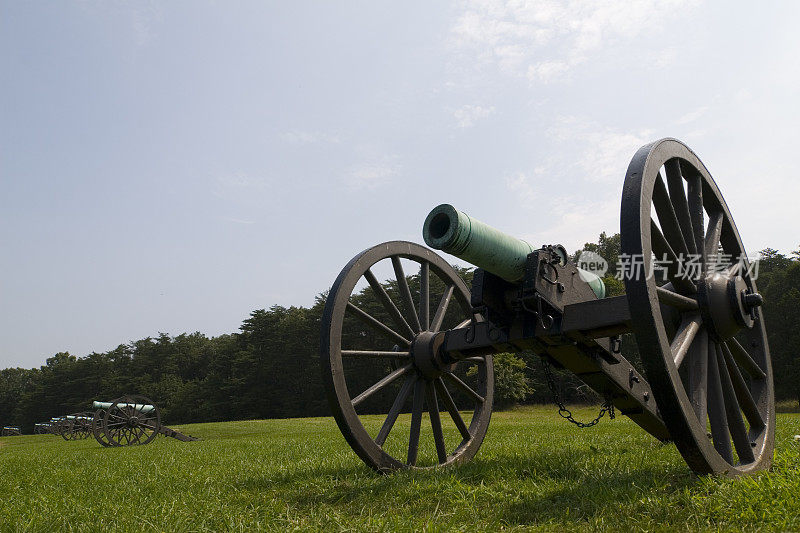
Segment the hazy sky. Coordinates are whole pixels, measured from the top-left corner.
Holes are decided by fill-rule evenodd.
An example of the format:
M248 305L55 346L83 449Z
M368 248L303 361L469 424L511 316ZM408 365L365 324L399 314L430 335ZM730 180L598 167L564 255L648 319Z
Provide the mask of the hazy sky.
M1 0L0 15L0 366L38 366L59 350L81 356L148 336L198 331L211 335L235 331L254 308L311 304L355 253L378 242L399 239L421 242L421 226L429 209L445 201L488 223L537 244L561 242L571 251L605 231L618 232L621 185L628 162L640 145L668 135L683 140L698 153L720 185L750 253L768 246L788 252L800 245L797 217L800 183L795 168L800 130L800 3L662 1L422 2L28 2Z

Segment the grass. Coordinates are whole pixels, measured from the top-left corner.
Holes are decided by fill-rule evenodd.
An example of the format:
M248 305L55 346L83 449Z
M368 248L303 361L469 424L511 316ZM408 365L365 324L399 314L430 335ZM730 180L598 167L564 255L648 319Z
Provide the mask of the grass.
M800 414L778 414L775 465L770 472L736 480L692 476L673 445L661 445L625 418L607 421L592 429L578 430L559 418L552 407L538 407L495 413L483 449L471 463L449 469L378 475L364 466L346 444L332 419L324 418L197 424L180 428L204 440L187 444L161 437L148 446L104 449L93 440L68 442L50 435L0 438L0 531L222 531L311 529L316 530L574 530L578 529L637 530L800 530L800 443L791 438L800 432ZM594 410L576 409L576 414L588 419Z

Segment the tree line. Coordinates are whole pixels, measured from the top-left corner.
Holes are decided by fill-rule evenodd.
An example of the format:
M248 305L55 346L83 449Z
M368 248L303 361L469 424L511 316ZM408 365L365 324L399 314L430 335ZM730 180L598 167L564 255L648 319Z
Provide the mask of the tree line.
M171 336L165 333L117 346L114 350L77 357L66 352L54 354L39 369L7 368L0 371L0 425L19 425L29 434L34 424L64 414L89 410L92 400L109 400L126 393L142 394L153 399L161 408L163 421L168 424L246 419L321 416L330 414L321 378L319 355L320 326L326 294L322 293L310 307L273 307L253 311L236 332L211 338L199 332ZM788 256L770 248L761 251L759 289L765 298L764 310L774 370L777 400L800 400L800 293L800 250ZM495 357L496 389L496 409L515 403L543 403L553 401L537 356L524 354L501 354ZM555 371L561 396L567 402L591 402L597 398L573 376L565 372ZM598 253L614 265L619 255L619 236L602 233L597 243L587 243L584 248ZM363 291L355 296L361 306L378 306L365 309L379 319L385 311ZM612 272L605 279L610 295L622 294L625 288ZM623 339L623 353L635 363L638 358L635 343L630 337ZM377 379L368 370L362 377L364 389ZM396 282L384 282L385 289L393 298L397 293ZM459 268L459 273L469 284L473 271ZM444 287L431 286L432 301L438 301L435 294ZM419 279L408 277L413 290Z

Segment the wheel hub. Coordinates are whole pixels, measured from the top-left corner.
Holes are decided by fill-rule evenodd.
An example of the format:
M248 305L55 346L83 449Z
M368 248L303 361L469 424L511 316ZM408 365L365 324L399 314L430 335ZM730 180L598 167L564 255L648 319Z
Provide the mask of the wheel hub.
M444 340L444 333L441 332L437 333L425 331L418 334L412 342L410 350L413 363L419 372L429 379L434 379L440 376L445 372L449 372L453 370L455 365L445 363L442 358L439 352Z
M751 289L743 277L734 272L716 272L708 275L699 283L698 292L701 311L704 321L708 326L709 332L719 340L723 341L732 337L743 328L752 328L757 317L756 308L763 304L763 297Z
M139 423L138 417L136 416L132 416L128 421L128 426L132 428L138 427Z

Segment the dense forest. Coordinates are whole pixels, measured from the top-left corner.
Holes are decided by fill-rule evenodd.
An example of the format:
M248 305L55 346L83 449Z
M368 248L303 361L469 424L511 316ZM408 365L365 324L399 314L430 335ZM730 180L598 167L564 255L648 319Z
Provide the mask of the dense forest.
M111 399L126 393L144 394L159 404L166 424L243 419L316 416L329 414L319 370L319 330L325 299L323 292L311 307L274 307L253 311L236 332L211 338L199 332L172 336L165 333L126 344L104 353L94 353L81 357L64 352L53 355L38 369L9 368L0 371L0 425L20 425L24 432L31 432L35 423L63 414L87 410L94 399ZM788 257L772 249L762 250L758 286L765 299L764 313L768 329L778 400L800 400L800 358L796 350L800 343L800 249ZM553 401L543 378L540 363L532 354L496 356L496 407L525 402L538 403ZM560 392L567 402L594 401L593 395L573 377L558 371ZM598 253L614 266L619 254L619 236L602 234L597 243L587 243L584 248ZM625 288L610 273L605 279L610 295L621 294ZM638 356L632 339L623 339L623 350L634 362ZM459 272L468 282L472 271L460 268ZM398 288L388 281L385 286L390 295ZM365 386L370 385L371 376L365 375ZM419 281L410 275L410 286ZM374 309L374 316L380 317L381 309Z

